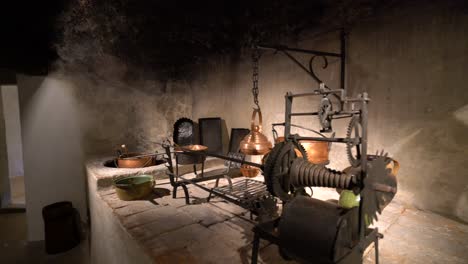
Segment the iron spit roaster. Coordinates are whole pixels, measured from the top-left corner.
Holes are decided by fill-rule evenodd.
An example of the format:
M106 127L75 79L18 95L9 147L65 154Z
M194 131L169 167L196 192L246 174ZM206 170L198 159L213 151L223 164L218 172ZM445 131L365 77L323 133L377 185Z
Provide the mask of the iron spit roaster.
M399 164L382 151L368 156L367 139L368 109L369 97L365 92L353 97L347 97L346 80L346 46L347 32L343 29L340 34L340 53L300 49L277 45L258 45L257 49L268 50L284 54L319 84L319 88L307 93L294 94L289 91L285 96L285 122L273 124L273 133L275 126L284 126L284 141L276 144L266 157L263 172L268 191L284 203L281 216L268 222L260 223L253 228L255 234L252 252L252 263L256 263L260 239L266 239L278 245L282 256L304 263L362 263L364 250L374 242L376 263L379 263L378 240L383 237L376 228L368 228L394 197L397 190L396 169L392 171L391 162L396 168ZM322 142L337 144L345 144L350 167L342 171L333 170L322 164L315 164L308 161L306 152L300 143L305 141ZM316 199L306 194L306 187L327 187L350 191L360 198L358 207L345 208L337 203ZM328 68L328 57L338 59L340 63L340 88L334 89L327 86L314 71L314 60L319 57L323 62L322 69ZM319 97L317 110L312 112L292 112L294 99L300 97ZM320 127L318 131L293 123L292 118L297 116L316 116ZM345 137L336 137L332 124L334 119L350 119ZM297 134L291 134L291 127L300 128L315 132L321 137L304 137ZM309 65L305 65L292 54L297 53L310 56ZM332 133L328 137L321 133Z
M382 151L373 155L367 155L367 105L370 100L365 92L354 98L347 97L344 89L330 90L321 85L319 89L307 94L297 94L287 93L286 98L286 122L279 125L285 125L285 141L276 144L266 158L263 170L268 191L283 202L282 216L275 222L275 227L270 230L263 228L264 232L276 233L276 238L274 242L278 244L282 256L306 263L362 263L363 252L371 243L375 242L376 258L378 263L378 239L383 237L376 229L367 228L377 219L377 216L393 198L397 190L397 180L391 168L392 159ZM318 111L309 114L318 116L322 128L321 132L333 132L333 137L303 137L290 133L292 116L305 114L292 112L293 97L320 96L321 100ZM351 166L345 170L339 171L328 168L323 164L314 164L307 160L307 153L300 143L303 139L346 144L346 152ZM352 208L344 208L337 203L316 199L307 195L303 188L308 187L325 187L351 191L360 197L359 206ZM345 137L335 137L331 125L333 119L350 118L349 125ZM332 96L337 100L338 109L330 108ZM260 224L253 230L257 232L266 224ZM352 102L351 110L344 109ZM257 242L254 240L254 251Z
M345 88L345 32L341 32L341 53L336 53L289 48L284 46L256 46L259 48L283 53L320 84L319 88L307 93L295 94L288 92L285 97L285 123L277 123L272 126L284 126L284 141L276 144L266 157L264 165L256 164L214 153L202 153L202 154L262 168L266 187L274 202L278 198L284 203L281 216L273 219L258 217L263 220L253 228L255 235L252 250L252 263L257 263L257 259L260 239L266 239L278 245L282 256L304 263L332 263L349 264L362 263L364 250L374 242L376 262L378 264L378 240L383 237L376 228L368 228L395 196L397 189L396 177L390 166L391 162L397 163L381 150L374 155L368 155L367 142L368 104L370 100L366 92L353 97L348 97ZM307 158L307 154L300 141L327 142L337 144L345 144L350 167L342 171L333 170L322 164L311 163ZM306 187L325 187L351 191L360 198L358 207L345 208L337 203L316 199L306 194ZM313 71L313 62L316 57L323 58L325 69L328 64L327 57L339 58L341 63L341 86L338 90L327 87ZM291 133L291 127L304 127L291 123L294 116L317 116L320 126L320 131L311 130L321 137L306 137ZM292 112L293 98L314 96L320 99L318 109L313 112ZM334 119L350 119L345 137L336 137L332 125ZM289 53L298 52L313 55L309 62L309 69ZM269 211L277 209L275 205L264 208L268 215L276 215ZM167 156L170 160L169 147L166 147ZM259 93L254 84L254 96ZM320 133L333 133L328 137Z

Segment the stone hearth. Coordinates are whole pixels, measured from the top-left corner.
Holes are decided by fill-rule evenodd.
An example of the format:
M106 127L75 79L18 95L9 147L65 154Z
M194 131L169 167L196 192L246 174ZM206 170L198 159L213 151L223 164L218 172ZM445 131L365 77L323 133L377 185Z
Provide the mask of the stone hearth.
M120 170L101 167L103 159L90 161L87 165L91 214L91 258L94 263L250 263L253 234L252 229L255 222L250 219L250 213L242 208L216 197L209 203L204 202L209 193L193 186L188 186L192 204L186 206L182 190L177 191L178 198L173 200L169 181L164 177L165 165L139 169ZM393 202L386 208L377 225L384 238L380 244L381 263L400 263L403 258L415 263L463 263L468 257L468 252L465 241L468 237L468 226L437 215L404 206L398 200ZM156 183L154 193L148 200L128 201L121 201L109 183L116 172L121 175L148 173L155 175ZM294 263L281 258L275 245L262 240L259 256L259 263ZM364 263L374 263L373 249L368 247ZM334 191L317 192L316 197L325 199L332 198ZM215 169L219 167L219 160L210 160L208 168ZM215 182L205 182L209 187ZM425 248L419 248L422 242ZM263 180L260 175L256 180Z

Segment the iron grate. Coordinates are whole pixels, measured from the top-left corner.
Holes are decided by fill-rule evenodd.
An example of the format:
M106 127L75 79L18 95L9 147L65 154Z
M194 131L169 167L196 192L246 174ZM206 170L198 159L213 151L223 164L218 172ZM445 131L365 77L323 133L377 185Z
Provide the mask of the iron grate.
M263 182L255 180L249 179L245 179L236 182L232 182L232 186L228 185L213 188L213 192L226 196L229 196L237 200L242 203L250 203L268 194L266 186Z

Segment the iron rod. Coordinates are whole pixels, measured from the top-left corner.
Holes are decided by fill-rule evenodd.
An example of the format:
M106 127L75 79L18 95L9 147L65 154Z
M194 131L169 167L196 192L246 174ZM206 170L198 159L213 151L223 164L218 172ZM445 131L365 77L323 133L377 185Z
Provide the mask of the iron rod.
M376 227L375 229L377 233L375 236L374 249L375 247L375 264L379 264L379 241L378 228Z
M258 45L257 48L267 50L283 51L288 51L297 52L315 55L322 56L337 57L341 57L341 54L337 53L320 51L314 50L308 50L304 49L292 48L286 46L280 45L275 46L265 45Z
M292 94L289 96L294 97L301 97L312 96L316 96L321 94L319 93L314 91L314 92L305 93L297 94Z
M308 128L303 126L292 124L290 124L290 127L294 127L306 130L317 134L323 137L327 137L326 136L319 132L313 129ZM279 126L285 126L285 123L273 123L272 126L274 130L274 127Z
M332 116L333 119L343 118L343 117L339 115L349 115L358 114L361 112L359 111L338 111L340 112L335 112ZM301 112L299 113L292 113L289 115L293 116L297 116L318 115L318 112ZM335 115L337 116L339 117L335 117Z
M291 118L290 113L291 115L293 97L292 96L291 97L292 93L288 92L285 97L285 121L284 136L287 138L290 134L291 126Z
M347 102L359 102L370 101L370 99L356 98L346 98L342 101Z
M345 114L347 115L343 115L333 116L334 121L335 120L338 119L349 118L350 118L354 115L350 114Z
M135 156L120 158L119 159L127 160L128 159L132 159L146 157L155 156L164 155L167 153L153 153L149 154L143 154Z
M219 158L239 163L243 165L245 164L248 165L259 168L263 170L263 165L261 164L250 162L243 160L234 158L219 154L215 153L208 152L204 152L205 155Z
M303 140L322 141L326 142L345 143L352 142L352 140L351 139L343 138L332 138L314 137L304 137L292 135L287 138L292 139L294 139L299 141Z
M318 112L301 112L299 113L291 113L290 116L305 116L314 115L318 115Z
M356 111L341 111L334 114L342 114L349 115L347 114L351 115L355 114L359 114L361 112L358 110L354 110Z
M281 51L297 65L303 70L311 76L316 82L321 83L321 80L320 80L315 76L300 62L293 56L286 51L284 50Z
M361 155L360 159L361 163L361 174L360 180L361 188L365 187L364 186L364 180L367 175L367 140L368 118L367 100L368 102L367 92L362 94L363 103L361 109L361 125L362 129L361 142ZM360 214L360 229L359 232L361 240L364 238L366 226L365 221L365 217L363 209L363 203L364 199L370 199L370 197L361 196L359 212Z
M273 128L275 126L284 126L285 125L284 121L283 123L274 123L272 124Z
M341 31L340 43L340 47L341 65L341 70L340 79L341 83L340 84L342 89L346 89L346 44L346 39L347 37L345 32L343 28Z

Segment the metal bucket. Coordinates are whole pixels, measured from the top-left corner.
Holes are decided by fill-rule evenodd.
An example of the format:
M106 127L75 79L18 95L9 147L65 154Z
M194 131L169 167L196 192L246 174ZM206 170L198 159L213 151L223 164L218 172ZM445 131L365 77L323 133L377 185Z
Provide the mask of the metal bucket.
M79 244L81 240L81 234L80 217L78 211L73 207L71 202L66 201L51 204L46 206L42 209L42 213L44 221L45 233L45 249L48 254L55 254L67 251L73 248Z

